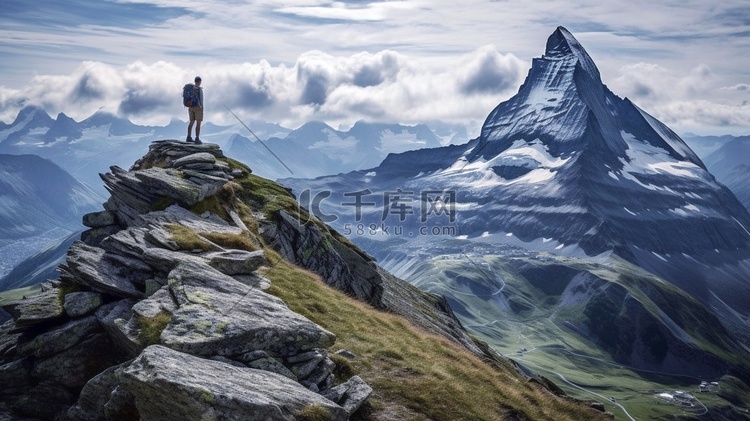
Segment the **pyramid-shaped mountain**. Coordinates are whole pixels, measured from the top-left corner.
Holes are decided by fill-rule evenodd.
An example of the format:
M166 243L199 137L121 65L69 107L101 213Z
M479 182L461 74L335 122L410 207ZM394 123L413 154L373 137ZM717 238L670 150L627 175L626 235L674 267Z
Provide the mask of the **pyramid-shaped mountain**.
M558 27L548 39L544 56L534 59L526 80L515 96L497 106L487 117L479 137L468 144L389 155L378 168L317 180L281 180L298 191L306 189L340 191L343 185L349 191L412 191L414 199L426 191L451 191L455 193L456 234L464 239L488 242L512 242L530 249L591 256L613 252L656 274L665 277L703 301L712 301L717 290L732 290L739 294L717 294L734 309L745 307L736 297L750 297L747 279L750 267L750 215L733 194L709 173L701 161L673 131L628 100L616 96L602 82L596 65L580 43L564 28ZM338 214L338 224L354 223L353 207L331 206L324 211ZM366 225L382 223L383 208L371 207L359 220ZM350 197L333 193L327 204L352 203ZM418 219L418 209L414 215L414 225L429 223Z

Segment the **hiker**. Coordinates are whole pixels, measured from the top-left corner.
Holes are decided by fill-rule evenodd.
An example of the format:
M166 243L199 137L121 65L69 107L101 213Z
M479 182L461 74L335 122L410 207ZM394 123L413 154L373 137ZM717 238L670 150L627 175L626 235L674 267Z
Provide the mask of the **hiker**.
M186 142L200 144L202 143L199 138L200 134L201 123L203 119L203 91L201 85L202 80L200 76L195 76L194 83L191 94L192 100L191 105L188 106L189 118L189 124L188 126ZM191 136L192 128L195 122L196 127L195 132L195 141ZM185 90L189 86L192 84L187 84Z

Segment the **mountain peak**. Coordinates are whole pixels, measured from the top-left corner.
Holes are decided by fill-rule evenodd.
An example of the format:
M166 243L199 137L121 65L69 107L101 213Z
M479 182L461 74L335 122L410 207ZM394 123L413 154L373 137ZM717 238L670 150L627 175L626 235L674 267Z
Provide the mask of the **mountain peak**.
M575 57L586 71L597 81L601 80L599 72L594 62L583 47L578 41L565 27L558 26L556 30L551 34L547 41L544 57L548 59Z

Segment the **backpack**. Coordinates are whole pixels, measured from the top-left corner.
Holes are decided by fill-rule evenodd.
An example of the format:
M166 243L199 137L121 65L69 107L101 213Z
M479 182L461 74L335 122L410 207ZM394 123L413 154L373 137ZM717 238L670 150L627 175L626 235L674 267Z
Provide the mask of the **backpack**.
M189 84L184 85L182 94L183 104L186 107L190 107L199 105L200 99L199 88L191 83L187 83Z

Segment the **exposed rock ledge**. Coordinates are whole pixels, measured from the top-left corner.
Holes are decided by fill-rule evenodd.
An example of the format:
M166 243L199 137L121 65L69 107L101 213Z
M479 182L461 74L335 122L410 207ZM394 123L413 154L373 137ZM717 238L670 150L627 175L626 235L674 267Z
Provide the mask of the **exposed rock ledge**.
M289 309L281 300L264 292L270 282L255 271L265 263L262 250L250 251L222 247L201 235L216 234L240 236L249 232L238 217L233 225L208 212L199 216L187 209L217 193L227 181L244 175L218 159L223 156L216 145L193 145L165 141L152 143L150 152L127 172L115 167L102 177L111 195L103 211L83 218L90 229L70 249L59 279L45 283L41 294L2 306L14 316L0 330L0 419L85 420L158 420L225 419L292 420L309 405L325 409L334 420L345 420L367 399L372 389L357 376L334 388L333 364L326 351L336 341L335 335ZM372 291L351 287L353 269L342 259L334 283L363 300L378 296ZM179 230L186 230L201 238L204 248L183 247L176 237Z

